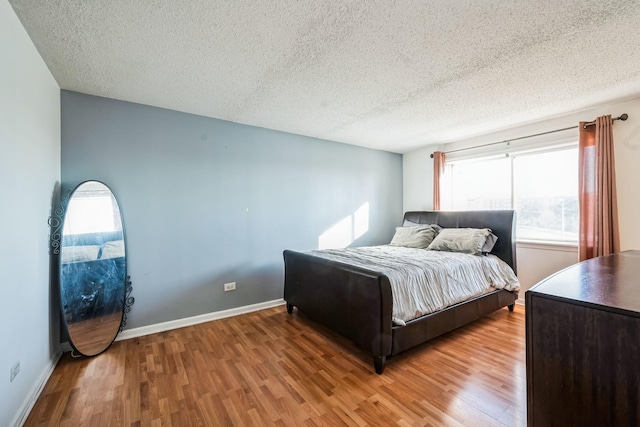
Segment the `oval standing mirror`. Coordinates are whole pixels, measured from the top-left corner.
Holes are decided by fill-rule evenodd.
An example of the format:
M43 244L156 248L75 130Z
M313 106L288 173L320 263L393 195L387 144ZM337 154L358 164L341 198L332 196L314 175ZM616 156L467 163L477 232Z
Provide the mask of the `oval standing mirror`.
M125 292L127 280L125 250L125 239L122 220L119 207L114 195L106 185L97 181L86 181L76 187L71 194L65 213L62 231L60 257L60 291L63 317L68 333L70 343L76 352L86 356L94 356L104 351L111 345L120 329L123 317L125 304Z

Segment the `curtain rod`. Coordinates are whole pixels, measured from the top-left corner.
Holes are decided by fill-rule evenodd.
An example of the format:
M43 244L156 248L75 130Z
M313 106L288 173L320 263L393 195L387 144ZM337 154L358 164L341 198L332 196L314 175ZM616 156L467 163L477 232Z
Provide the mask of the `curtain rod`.
M524 139L550 134L567 130L579 128L579 124L575 126L573 126L549 131L520 137L501 141L484 144L479 145L470 147L462 148L444 152L446 154L473 149L494 145L511 142ZM611 119L614 121L618 120L625 121L628 119L628 114L624 113L618 117ZM595 121L584 123L585 128L589 126L595 125ZM434 158L433 153L429 157Z

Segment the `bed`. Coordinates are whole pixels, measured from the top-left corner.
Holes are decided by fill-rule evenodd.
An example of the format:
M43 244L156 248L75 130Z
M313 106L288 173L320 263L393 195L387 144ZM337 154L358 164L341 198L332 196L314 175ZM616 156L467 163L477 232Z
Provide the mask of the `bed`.
M112 232L92 233L65 235L62 241L60 260L61 302L66 321L69 324L104 316L105 313L115 313L122 310L125 290L123 285L126 272L123 232Z
M288 313L292 314L294 306L312 320L340 334L372 354L376 373L382 374L387 358L466 324L496 310L506 307L512 312L518 296L517 290L493 289L428 314L403 322L394 322L392 288L389 275L375 268L368 268L320 256L316 253L285 250L283 254L285 271L284 296ZM503 261L516 273L515 238L515 212L511 210L494 210L490 211L418 211L405 213L403 225L435 224L446 229L459 228L490 229L498 238L490 253Z

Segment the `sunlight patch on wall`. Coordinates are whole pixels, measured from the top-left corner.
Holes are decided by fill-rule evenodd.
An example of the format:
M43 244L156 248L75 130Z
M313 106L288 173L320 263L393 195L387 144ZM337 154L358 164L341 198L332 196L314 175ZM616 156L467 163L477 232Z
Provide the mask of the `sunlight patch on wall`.
M352 214L342 219L332 226L319 236L318 245L318 249L326 249L345 248L358 238L364 235L369 230L369 201L361 206Z
M353 236L353 240L357 239L363 235L368 231L369 227L369 203L367 202L364 204L354 212L353 219L353 228L354 232Z

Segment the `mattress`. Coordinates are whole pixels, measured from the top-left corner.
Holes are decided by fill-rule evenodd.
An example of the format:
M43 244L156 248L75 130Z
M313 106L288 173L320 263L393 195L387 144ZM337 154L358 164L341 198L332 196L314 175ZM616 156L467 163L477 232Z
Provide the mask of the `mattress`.
M390 281L393 299L393 322L397 325L404 325L409 321L445 308L495 289L502 289L510 291L518 291L520 287L519 281L510 266L494 255L475 255L453 252L437 251L384 245L367 247L336 249L314 250L307 253L323 258L363 268L386 275Z

